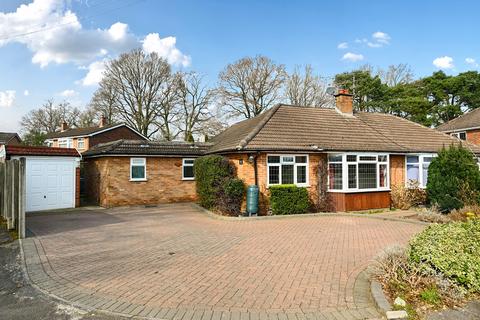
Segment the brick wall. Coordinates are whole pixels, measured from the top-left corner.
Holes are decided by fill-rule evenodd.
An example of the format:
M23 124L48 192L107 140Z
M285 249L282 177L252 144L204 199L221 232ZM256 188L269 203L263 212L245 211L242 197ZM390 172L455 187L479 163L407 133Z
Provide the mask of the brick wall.
M480 145L480 130L478 129L476 130L470 130L466 132L467 137L467 141L468 141L474 144L479 145Z
M87 159L85 166L85 175L87 190L87 198L92 202L105 207L109 207L127 205L137 205L175 202L192 201L196 201L195 181L190 181L182 180L182 158L152 157L147 158L147 168L146 173L147 177L147 181L136 182L130 181L130 157L104 157Z
M80 167L78 167L76 168L75 179L75 207L80 207Z
M118 128L107 131L90 137L89 148L100 143L104 143L113 141L121 139L132 140L145 140L144 138L125 126L123 126Z

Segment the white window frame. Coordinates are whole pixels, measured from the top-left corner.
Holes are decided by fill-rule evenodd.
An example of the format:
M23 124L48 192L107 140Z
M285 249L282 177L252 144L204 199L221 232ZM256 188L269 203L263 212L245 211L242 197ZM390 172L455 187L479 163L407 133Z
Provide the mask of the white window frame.
M185 177L184 174L184 167L188 166L193 168L194 164L186 164L185 162L191 160L195 161L195 158L183 158L182 161L182 180L186 180L188 181L195 180L195 176L191 177Z
M58 146L61 148L72 148L72 139L70 138L62 138L58 140ZM66 144L66 146L62 146L62 144Z
M130 158L130 181L147 181L147 167L146 158L139 158L133 157L135 158ZM139 163L134 164L132 163L136 160L141 160L143 161L144 171L145 173L144 178L133 178L132 175L132 167L135 166L140 166L143 164L137 164Z
M86 149L85 148L85 138L77 138L77 149L82 150ZM80 146L80 142L82 142L83 146L81 148Z
M407 169L408 164L413 164L407 162L407 157L410 156L416 156L420 157L418 163L413 163L419 165L419 177L418 181L419 185L419 188L425 189L426 188L426 184L423 180L423 166L426 162L425 163L424 158L429 158L429 157L433 158L437 157L437 154L406 154L405 157L405 186L408 187L410 186L410 181L412 181L408 179L408 167ZM428 171L427 174L428 176Z
M339 153L337 152L327 153L327 169L330 163L342 163L342 189L330 189L330 176L328 173L327 175L328 192L347 193L372 192L377 191L390 191L390 155L386 153L373 153L351 152ZM369 188L365 189L359 188L359 177L358 164L362 163L375 163L376 167L377 175L376 180L377 188ZM348 164L356 164L356 188L348 188ZM386 165L386 184L384 187L380 187L380 165ZM341 156L341 161L335 161L329 162L328 157L332 155L336 155ZM359 160L363 156L371 156L376 157L376 160ZM347 155L356 155L356 161L351 161L347 162ZM382 162L378 161L378 156L386 156L386 161Z
M452 137L456 137L458 139L462 141L466 141L467 139L467 135L466 131L460 131L458 132L454 132L450 134ZM460 134L465 134L465 139L461 139L460 136Z
M309 154L267 154L266 160L267 170L267 187L272 186L278 185L282 185L281 176L282 178L282 164L293 164L294 168L294 182L293 184L299 187L310 187L309 180ZM279 167L279 184L270 184L270 166L275 166ZM304 166L306 167L306 183L297 183L297 167ZM280 156L280 163L268 163L268 156ZM306 157L306 163L296 163L295 160L297 156L302 156ZM283 159L285 157L294 157L294 162L284 162Z

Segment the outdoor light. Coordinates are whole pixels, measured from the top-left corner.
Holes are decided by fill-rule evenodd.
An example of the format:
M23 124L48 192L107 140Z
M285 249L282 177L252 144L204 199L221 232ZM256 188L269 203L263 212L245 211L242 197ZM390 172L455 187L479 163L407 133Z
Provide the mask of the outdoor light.
M252 164L254 161L255 157L252 155L251 154L248 158L248 162Z

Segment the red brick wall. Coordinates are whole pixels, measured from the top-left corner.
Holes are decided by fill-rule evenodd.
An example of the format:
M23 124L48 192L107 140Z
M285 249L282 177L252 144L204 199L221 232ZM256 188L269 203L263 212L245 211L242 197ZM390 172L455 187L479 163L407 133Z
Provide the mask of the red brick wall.
M104 157L100 158L86 159L85 172L86 186L88 199L93 202L105 207L110 207L128 205L135 205L165 203L173 202L196 201L195 181L182 180L182 158L152 157L146 157L147 166L146 173L147 177L147 181L130 181L130 157Z
M104 143L113 141L121 139L134 140L145 140L144 138L125 126L124 126L114 129L95 135L91 136L89 142L89 148L100 143Z
M467 137L467 141L468 141L474 144L479 145L480 145L480 129L475 129L477 130L470 130L466 132Z
M75 207L79 207L80 205L80 167L78 167L76 168L75 181Z

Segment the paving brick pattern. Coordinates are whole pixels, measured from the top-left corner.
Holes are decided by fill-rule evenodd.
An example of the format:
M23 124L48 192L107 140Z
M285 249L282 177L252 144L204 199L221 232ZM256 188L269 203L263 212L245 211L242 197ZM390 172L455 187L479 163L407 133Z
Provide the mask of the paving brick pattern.
M421 225L398 221L389 221L351 216L318 216L252 220L225 220L212 218L188 203L147 208L122 208L32 216L27 219L28 228L36 235L25 240L23 246L30 280L43 290L79 306L122 314L164 319L235 320L367 319L380 318L370 299L367 279L362 271L382 248L395 244L403 244L414 234L422 229Z

